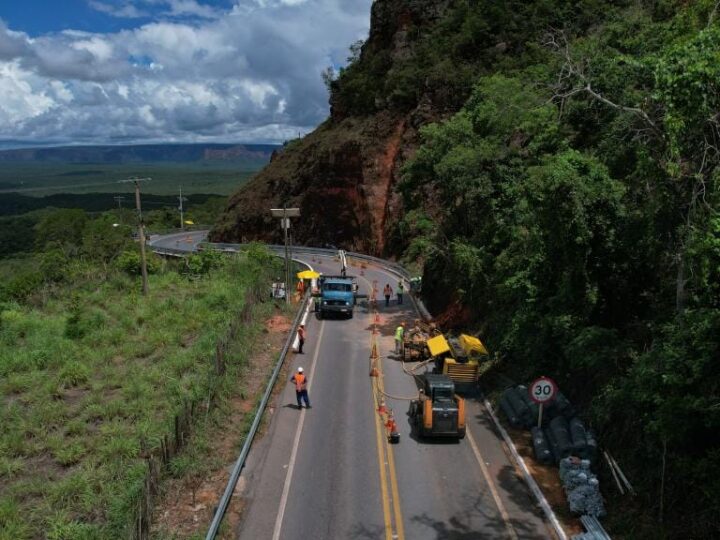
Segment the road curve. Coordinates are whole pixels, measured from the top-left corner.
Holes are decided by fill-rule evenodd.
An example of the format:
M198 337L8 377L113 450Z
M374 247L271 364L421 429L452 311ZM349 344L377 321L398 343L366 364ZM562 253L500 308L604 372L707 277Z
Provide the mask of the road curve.
M311 409L296 410L294 388L283 379L278 384L285 385L269 408L267 433L253 445L235 495L243 500L244 516L236 535L240 540L361 539L463 540L476 539L539 539L552 538L541 511L517 473L479 398L467 400L468 436L461 441L418 440L412 435L407 415L408 401L387 399L389 407L393 408L402 440L396 445L388 445L377 412L369 370L371 331L375 315L360 305L352 320L319 320L311 313L306 324L308 335L304 355L293 354L288 359L290 371L302 365L309 376ZM401 306L394 300L386 309L381 301L378 343L382 360L384 391L391 395L409 397L418 394L414 380L405 374L393 353L393 331L400 321L412 322L417 315L407 297ZM383 268L370 265L366 269L352 268L350 273L357 275L361 291L368 292L374 280L382 288L386 282L396 288L398 278ZM338 263L326 255L295 255L326 275L339 272ZM198 232L189 240L174 236L153 240L153 247L191 250L202 235Z

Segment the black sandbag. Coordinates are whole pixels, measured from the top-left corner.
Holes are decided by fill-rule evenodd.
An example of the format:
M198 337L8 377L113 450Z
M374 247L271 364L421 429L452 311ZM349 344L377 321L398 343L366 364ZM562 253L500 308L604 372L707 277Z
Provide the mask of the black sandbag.
M568 422L574 454L575 456L583 457L586 451L587 443L586 429L584 424L581 419L577 417L574 417Z
M560 459L572 455L573 451L572 439L570 435L568 423L564 416L558 416L550 421L549 429L556 444L557 448L556 458Z
M537 461L542 464L549 465L554 463L555 459L543 429L536 426L531 429L531 432L533 443L534 454Z
M546 440L549 446L554 459L555 464L558 465L562 457L556 441L549 427L542 429Z
M500 407L503 412L511 425L514 427L522 427L522 423L516 412L507 397L506 393L503 393L499 402Z
M510 388L505 394L516 413L522 424L522 425L528 429L532 426L533 421L531 412L519 395L516 388Z
M530 411L530 413L535 423L537 422L539 407L537 403L530 398L529 391L527 387L523 385L519 385L515 387L516 392L518 395L526 405ZM543 418L543 424L545 421Z

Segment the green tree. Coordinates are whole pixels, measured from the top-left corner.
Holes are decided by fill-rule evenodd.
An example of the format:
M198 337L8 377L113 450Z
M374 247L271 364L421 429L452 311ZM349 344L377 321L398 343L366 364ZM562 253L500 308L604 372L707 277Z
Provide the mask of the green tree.
M83 232L88 220L87 215L84 211L75 209L60 209L52 212L43 217L35 227L36 237L35 242L38 250L42 250L49 246L53 245L59 247L69 254L77 254L82 244Z

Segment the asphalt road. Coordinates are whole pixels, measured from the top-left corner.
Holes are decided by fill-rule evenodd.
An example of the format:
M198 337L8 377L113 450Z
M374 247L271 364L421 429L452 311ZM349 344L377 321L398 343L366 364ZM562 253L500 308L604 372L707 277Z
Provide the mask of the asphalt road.
M268 411L268 425L262 437L254 443L234 496L242 499L245 512L236 536L242 540L372 539L401 540L538 539L553 538L534 499L518 475L480 399L467 399L467 437L461 441L419 440L412 435L407 415L409 401L388 399L386 405L394 410L401 438L399 444L389 445L379 416L368 368L374 316L366 306L358 306L352 319L317 319L313 313L308 314L305 353L289 356L289 374L302 365L309 380L310 409L297 410L294 386L284 379L277 383L284 386ZM410 398L417 395L416 382L402 370L400 361L395 359L393 333L400 320L411 324L417 316L407 294L403 306L394 299L388 309L379 301L378 343L383 376L379 379L387 394ZM348 272L358 276L361 291L368 293L374 280L380 289L388 282L396 289L397 278L381 268L369 267L361 275L358 266ZM192 250L204 235L200 232L167 236L153 240L153 246ZM340 265L329 257L298 255L319 272L337 274Z
M198 244L206 239L208 231L188 231L186 232L176 233L168 235L154 235L149 238L148 244L153 248L168 249L176 249L184 251L195 251Z
M515 471L479 400L468 400L468 436L462 441L417 440L412 434L407 415L409 401L389 400L402 436L399 445L388 445L376 408L369 371L371 332L375 316L365 307L358 307L354 319L317 319L312 312L308 318L305 355L293 354L290 370L302 365L309 376L311 409L296 410L294 387L288 383L275 402L267 434L252 448L238 493L245 500L246 508L238 539L438 539L551 538L538 507ZM393 352L395 327L403 320L411 325L416 315L406 295L403 306L393 301L388 309L380 302L379 343L385 393L409 398L418 395L414 379L403 372ZM397 279L381 269L369 267L359 279L361 290L368 292L374 279L381 289L387 281L396 289ZM328 274L338 273L338 263L326 257L306 261L318 271ZM359 274L359 267L349 273Z

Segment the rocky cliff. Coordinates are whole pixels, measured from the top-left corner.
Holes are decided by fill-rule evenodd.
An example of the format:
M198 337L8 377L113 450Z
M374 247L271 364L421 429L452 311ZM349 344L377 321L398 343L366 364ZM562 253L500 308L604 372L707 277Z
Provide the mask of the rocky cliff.
M279 241L281 234L277 221L270 216L269 208L287 206L301 208L302 218L293 222L293 238L296 243L312 245L331 245L374 254L387 254L393 251L388 245L388 235L402 213L401 201L394 188L399 178L400 168L417 146L419 127L448 114L448 102L413 73L409 79L401 69L416 62L422 35L428 33L447 11L449 2L441 0L377 0L373 5L369 37L363 46L360 56L331 86L331 117L308 136L290 143L276 153L268 166L230 198L227 210L210 233L212 241L233 241L248 240Z

